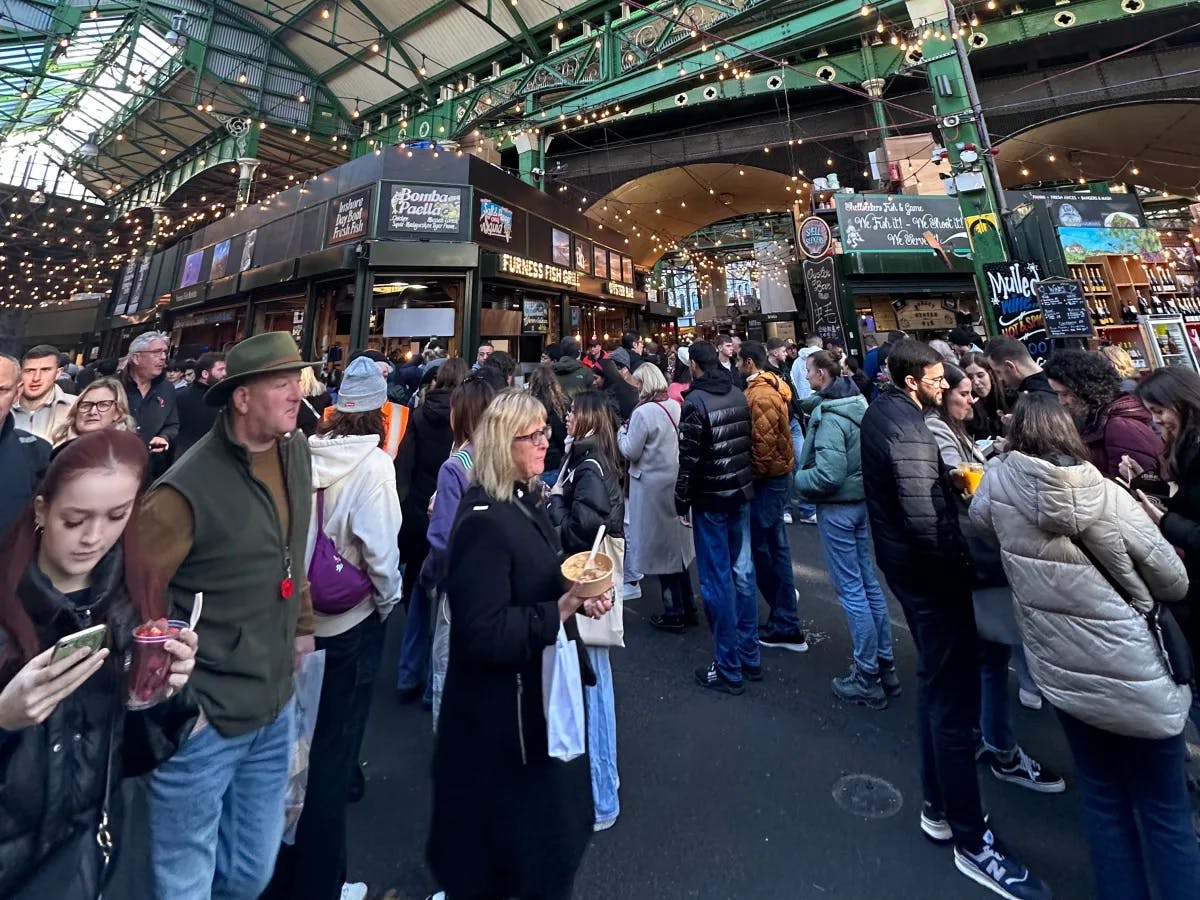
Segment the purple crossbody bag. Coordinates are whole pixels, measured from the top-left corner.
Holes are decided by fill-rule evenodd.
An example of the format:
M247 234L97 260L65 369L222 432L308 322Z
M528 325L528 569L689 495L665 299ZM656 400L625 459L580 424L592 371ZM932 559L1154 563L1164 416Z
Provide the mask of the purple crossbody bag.
M340 555L331 539L324 533L324 488L317 490L316 506L317 516L317 532L313 555L307 572L314 611L327 615L339 615L352 609L372 591L373 586L367 575Z

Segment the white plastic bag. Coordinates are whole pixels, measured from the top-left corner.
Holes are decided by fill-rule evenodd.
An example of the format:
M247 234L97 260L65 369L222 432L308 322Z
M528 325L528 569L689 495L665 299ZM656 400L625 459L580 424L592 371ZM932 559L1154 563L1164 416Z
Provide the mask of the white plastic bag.
M305 655L295 676L294 688L295 710L295 733L292 745L285 801L285 830L283 842L290 845L294 843L297 825L303 808L309 769L309 756L316 725L325 665L325 650L320 650Z
M575 641L568 639L564 627L560 624L555 645L547 646L543 652L543 670L542 674L543 704L547 728L548 755L552 758L570 762L585 752L586 732L584 700L578 654Z

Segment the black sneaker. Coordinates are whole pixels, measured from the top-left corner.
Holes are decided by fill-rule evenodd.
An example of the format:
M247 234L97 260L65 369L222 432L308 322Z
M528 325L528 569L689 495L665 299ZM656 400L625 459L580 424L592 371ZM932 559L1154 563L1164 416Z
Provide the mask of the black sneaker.
M409 687L397 688L395 692L397 700L402 704L411 704L420 699L424 691L424 686L413 686Z
M977 759L988 762L993 774L997 779L1015 784L1037 792L1053 794L1063 793L1066 787L1064 778L1051 770L1043 766L1029 756L1018 746L1011 761L1004 761L996 754L985 749L981 754L977 754Z
M878 659L880 680L884 691L888 697L894 697L899 696L902 692L901 682L896 671L894 660L886 660L882 659Z
M852 665L849 674L832 680L832 692L840 699L846 702L862 705L872 709L880 710L887 707L888 701L878 676L862 672L857 666Z
M742 695L745 689L741 681L732 681L726 678L717 668L715 662L706 667L696 669L694 673L696 681L699 685L708 689L733 695Z
M690 627L700 625L699 615L697 610L694 606L685 609L682 618L684 625Z
M943 813L934 809L930 802L925 802L922 808L920 820L920 827L923 834L931 841L940 845L949 844L953 839L953 833Z
M764 678L763 669L761 665L757 666L742 664L742 671L744 679L753 682L761 682Z
M759 633L759 643L763 646L789 650L793 652L805 652L809 649L804 632L798 630L790 633L778 632L768 629Z
M980 885L1009 900L1050 900L1052 895L1048 887L1022 864L1004 850L989 829L984 836L984 846L974 853L955 846L954 851L955 866L959 871Z
M685 630L685 625L683 617L679 615L658 614L650 616L648 620L650 625L659 630L677 634L683 634Z

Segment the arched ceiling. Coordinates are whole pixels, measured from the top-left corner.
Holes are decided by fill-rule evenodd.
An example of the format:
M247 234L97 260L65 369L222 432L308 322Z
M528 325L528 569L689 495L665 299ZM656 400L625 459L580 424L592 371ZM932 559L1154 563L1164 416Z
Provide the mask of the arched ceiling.
M1011 136L999 144L998 162L1002 182L1007 186L1073 180L1126 182L1192 198L1200 194L1200 99L1124 103L1043 122Z
M637 265L650 266L677 242L710 224L736 216L755 213L777 213L790 210L795 199L807 200L811 187L805 179L749 165L709 163L668 168L630 180L599 199L585 211L589 218L629 236L627 248Z

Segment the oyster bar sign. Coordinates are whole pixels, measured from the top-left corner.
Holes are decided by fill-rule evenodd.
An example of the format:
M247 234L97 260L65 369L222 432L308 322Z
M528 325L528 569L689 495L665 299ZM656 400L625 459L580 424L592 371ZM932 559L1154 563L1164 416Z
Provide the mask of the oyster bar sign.
M580 277L579 272L505 253L499 255L499 272L575 288L580 286Z

